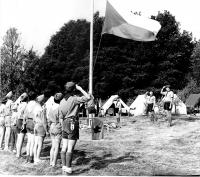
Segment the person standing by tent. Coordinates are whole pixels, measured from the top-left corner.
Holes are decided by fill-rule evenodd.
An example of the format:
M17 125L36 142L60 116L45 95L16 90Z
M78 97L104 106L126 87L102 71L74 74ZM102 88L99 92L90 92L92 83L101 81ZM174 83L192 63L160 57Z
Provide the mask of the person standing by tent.
M144 95L145 103L144 101L145 109L144 111L145 115L149 116L148 115L147 108L148 104L147 103L147 99L149 96L149 92L147 91Z
M116 115L117 123L120 123L121 110L122 106L121 105L120 99L118 96L114 102L115 106L115 111L114 111Z
M152 91L150 91L148 96L146 97L147 109L147 114L150 118L150 120L154 122L155 121L156 121L154 113L154 108L156 101L156 100L155 96L154 96Z
M10 91L6 96L7 99L5 111L5 128L6 126L5 135L5 145L4 150L6 151L10 150L8 148L10 139L11 131L11 123L12 111L12 107L13 101L11 99L13 95L12 91Z
M168 86L163 86L163 88L161 90L161 94L164 95L163 101L164 103L164 109L166 112L168 120L168 126L172 126L172 119L171 112L173 104L174 93L170 90L170 85L166 85ZM165 92L164 90L165 88Z
M63 94L61 93L56 93L54 97L54 104L52 104L52 106L49 111L48 120L48 124L50 128L50 133L52 144L50 152L50 166L56 166L56 165L58 154L59 149L62 137L62 128L61 124L59 120L59 109L58 111L59 104L63 97Z
M72 171L71 165L72 163L73 153L76 143L79 138L79 116L78 118L79 108L81 103L85 103L90 100L90 95L86 92L79 86L77 85L73 82L67 82L65 85L65 91L66 93L59 106L59 117L62 124L62 139L63 143L61 152L62 168L63 173L70 173L71 175ZM76 90L80 91L83 95L84 96L76 96L75 94Z

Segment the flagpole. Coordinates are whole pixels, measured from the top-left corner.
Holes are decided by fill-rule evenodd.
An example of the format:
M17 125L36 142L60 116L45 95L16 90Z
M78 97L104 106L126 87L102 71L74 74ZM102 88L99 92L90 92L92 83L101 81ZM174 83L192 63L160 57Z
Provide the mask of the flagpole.
M93 17L94 13L93 15L94 11L94 0L91 0L91 15L90 20L91 18L90 22L91 20L90 25L90 53L89 68L89 93L92 94L93 92Z

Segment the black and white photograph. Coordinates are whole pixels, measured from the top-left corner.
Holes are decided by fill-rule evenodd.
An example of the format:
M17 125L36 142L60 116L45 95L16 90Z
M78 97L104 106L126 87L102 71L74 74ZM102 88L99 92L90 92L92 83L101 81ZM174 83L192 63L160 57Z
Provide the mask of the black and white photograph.
M199 0L55 0L0 0L0 176L10 175L33 176L183 176L200 175L200 22Z

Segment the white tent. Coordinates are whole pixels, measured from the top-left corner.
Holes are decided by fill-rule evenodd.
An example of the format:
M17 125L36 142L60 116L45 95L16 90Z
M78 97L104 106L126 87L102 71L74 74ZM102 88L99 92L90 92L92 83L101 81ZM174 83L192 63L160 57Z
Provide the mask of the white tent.
M106 112L110 107L116 98L118 98L118 95L112 95L105 103L101 108L101 111L102 115L105 115ZM122 103L122 112L124 113L128 113L129 111L129 107L120 99L119 98L121 105Z
M172 110L172 114L185 115L187 115L187 109L185 104L180 100L176 94L174 94L174 97L175 105L173 105Z
M134 101L130 106L130 114L135 116L144 115L145 115L146 105L146 101L144 93L143 95L138 95Z

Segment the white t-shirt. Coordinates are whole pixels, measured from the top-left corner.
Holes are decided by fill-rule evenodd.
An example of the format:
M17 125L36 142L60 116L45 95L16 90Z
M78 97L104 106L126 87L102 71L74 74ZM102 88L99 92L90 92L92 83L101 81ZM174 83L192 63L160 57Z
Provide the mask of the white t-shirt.
M33 113L34 115L33 110L36 103L36 101L32 100L28 102L26 107L25 110L24 117L27 118L33 118L34 117Z
M17 110L17 118L19 119L23 119L22 115L23 115L27 105L27 102L21 102L18 107Z
M7 116L11 116L12 114L12 107L13 101L9 99L8 98L8 102L7 100L5 107L6 105L5 112L6 117Z
M149 104L154 104L156 99L155 100L155 96L147 96L146 99L146 103Z
M168 91L164 92L163 93L164 96L163 101L166 102L172 102L173 101L174 93L172 91L166 92Z
M118 100L116 101L114 101L115 107L115 108L119 108L120 110L121 106L121 102Z

